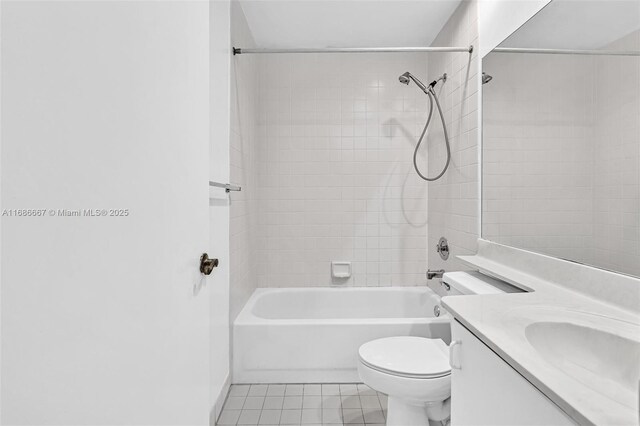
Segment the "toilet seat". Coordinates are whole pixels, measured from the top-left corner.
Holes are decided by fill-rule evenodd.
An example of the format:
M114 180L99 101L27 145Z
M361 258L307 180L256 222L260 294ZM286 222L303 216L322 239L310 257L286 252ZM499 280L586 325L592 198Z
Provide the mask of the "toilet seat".
M451 369L449 363L449 350L446 344L440 339L433 339L410 336L399 336L373 340L361 346L359 350L359 359L362 364L379 372L395 376L416 379L436 379L451 375Z

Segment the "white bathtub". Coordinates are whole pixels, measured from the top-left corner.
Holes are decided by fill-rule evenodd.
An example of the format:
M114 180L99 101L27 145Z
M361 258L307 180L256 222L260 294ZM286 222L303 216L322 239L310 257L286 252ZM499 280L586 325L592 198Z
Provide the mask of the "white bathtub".
M450 340L450 318L443 309L439 317L434 316L434 307L440 303L440 298L427 287L389 287L385 288L303 288L259 289L254 292L234 323L233 338L233 383L292 383L359 382L357 371L357 351L360 345L373 339L391 336L408 335L441 338L448 344Z

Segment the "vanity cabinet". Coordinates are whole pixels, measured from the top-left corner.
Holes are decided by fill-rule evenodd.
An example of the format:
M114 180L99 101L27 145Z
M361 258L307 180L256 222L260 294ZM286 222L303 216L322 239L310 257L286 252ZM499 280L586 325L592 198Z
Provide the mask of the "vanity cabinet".
M452 386L452 403L451 426L496 425L531 425L560 426L576 424L557 406L487 346L457 321L452 321L452 341L460 342L452 349Z

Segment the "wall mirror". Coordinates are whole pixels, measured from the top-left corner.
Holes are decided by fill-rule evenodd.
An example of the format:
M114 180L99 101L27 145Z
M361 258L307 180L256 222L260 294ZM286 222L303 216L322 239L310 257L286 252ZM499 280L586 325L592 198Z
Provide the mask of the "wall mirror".
M640 277L640 2L636 0L620 1L582 1L554 0L483 59L483 108L482 235L486 240Z

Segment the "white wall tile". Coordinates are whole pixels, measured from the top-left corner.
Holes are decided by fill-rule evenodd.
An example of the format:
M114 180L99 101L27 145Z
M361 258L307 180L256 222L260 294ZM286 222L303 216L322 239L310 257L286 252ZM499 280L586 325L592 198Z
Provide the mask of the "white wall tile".
M346 285L366 286L423 284L427 260L426 249L427 222L426 217L427 185L416 177L411 165L412 151L426 116L426 98L415 86L402 86L396 78L407 69L426 79L426 54L319 55L272 55L260 58L259 121L257 159L257 178L259 238L264 243L257 246L259 285L268 287ZM352 261L352 277L345 281L333 280L330 274L331 260ZM393 241L411 238L411 250L404 250Z
M428 254L429 268L434 269L442 268L448 271L465 269L454 256L475 253L477 239L479 235L479 215L480 207L478 167L479 149L478 128L479 124L478 95L479 63L478 59L477 1L466 1L461 3L435 40L433 46L458 46L475 45L474 52L470 55L466 53L449 53L429 54L428 73L431 78L447 73L447 83L436 86L450 138L452 158L449 168L442 178L429 184L428 217L429 225ZM440 172L446 161L446 150L441 123L438 116L434 116L434 123L428 139L428 176L434 176ZM450 256L446 262L433 249L442 235L449 240Z

